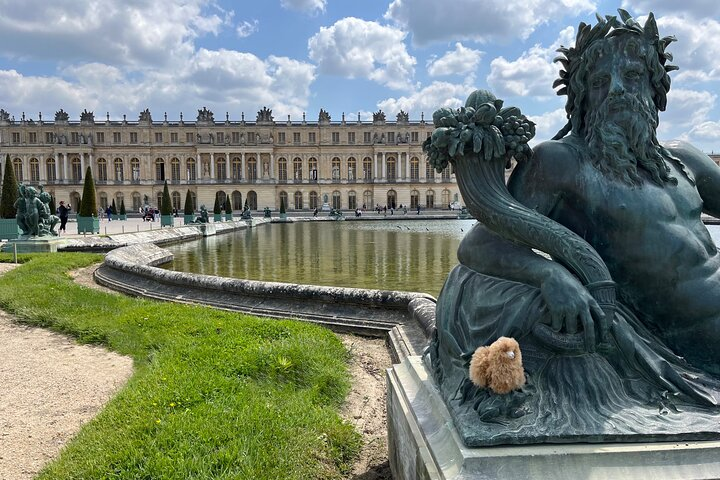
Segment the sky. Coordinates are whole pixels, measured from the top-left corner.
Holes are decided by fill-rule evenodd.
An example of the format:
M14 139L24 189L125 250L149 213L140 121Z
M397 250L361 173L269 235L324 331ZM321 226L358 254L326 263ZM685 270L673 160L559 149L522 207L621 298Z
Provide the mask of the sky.
M252 120L263 106L272 110L275 120L317 121L321 107L336 121L343 119L369 121L381 109L391 121L403 109L412 120L429 119L438 107L460 107L474 89L488 89L508 105L516 106L538 124L536 142L551 138L565 123L564 96L557 96L552 87L560 66L553 62L558 46L572 46L579 22L595 24L595 14L616 14L617 7L626 9L642 23L651 9L657 18L660 36L673 35L678 39L667 48L680 70L671 73L672 83L666 111L660 114L659 140L683 139L709 153L720 152L720 113L718 109L720 86L720 1L711 0L487 0L153 0L0 0L0 106L15 117L52 120L55 112L63 108L76 122L83 110L93 111L96 119L135 120L147 107L155 120L196 119L198 109L209 107L217 119Z

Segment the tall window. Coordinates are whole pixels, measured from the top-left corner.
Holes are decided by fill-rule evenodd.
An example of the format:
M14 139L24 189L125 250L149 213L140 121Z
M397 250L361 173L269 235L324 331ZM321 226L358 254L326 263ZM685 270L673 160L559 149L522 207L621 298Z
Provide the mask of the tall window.
M386 162L387 164L387 180L390 181L395 181L396 179L396 159L393 157L388 157Z
M232 132L231 136L232 138L232 143L235 144L236 144L240 143L240 132Z
M174 133L170 133L170 142L175 144L179 143L178 140L178 133L176 132L172 132Z
M444 189L441 194L441 200L443 208L446 206L449 207L450 205L450 192L448 189Z
M135 144L138 143L138 136L137 132L130 132L130 142L131 144Z
M71 143L75 144L79 143L80 138L79 137L79 133L77 132L71 132Z
M227 179L226 162L225 158L222 156L216 159L216 176L217 180L223 181Z
M397 193L393 190L389 190L387 193L387 200L386 204L388 208L391 208L395 209L397 206Z
M139 159L135 158L131 158L131 173L132 177L131 177L133 182L139 182L140 178L140 164Z
M389 132L387 138L388 139L387 142L389 144L395 143L395 133L393 132Z
M278 160L278 180L282 182L287 181L287 160L283 157Z
M341 208L341 195L339 191L333 191L332 196L332 208L339 209Z
M301 134L298 132L294 132L293 135L293 143L298 144L302 143L301 142Z
M309 177L310 181L315 182L318 180L318 165L317 160L315 157L311 157L308 162L309 168Z
M187 173L186 171L188 181L196 181L197 177L197 170L196 163L195 159L189 157L186 161Z
M410 178L415 181L419 180L419 159L416 157L412 157L410 161Z
M316 142L316 133L314 132L309 132L308 137L308 143L313 144L317 143Z
M356 173L357 175L356 168L356 160L354 157L350 157L347 162L348 173L347 178L348 176L348 180L354 181L356 178Z
M98 165L97 180L100 182L107 182L108 178L107 169L107 160L104 158L99 158L97 161Z
M28 143L34 144L37 143L37 133L35 132L29 132L28 137Z
M154 136L155 136L155 143L162 143L163 141L163 137L162 132L156 132Z
M165 180L165 167L164 160L161 158L157 158L155 162L156 179L157 181L161 181Z
M426 193L426 208L434 208L434 191L429 189Z
M356 194L353 190L348 193L348 209L355 210L357 207Z
M56 169L56 163L54 158L50 157L46 159L46 176L48 182L55 182L57 178Z
M338 157L334 157L331 162L332 174L332 180L337 181L341 180L340 179L340 165L341 163L339 158Z
M186 143L191 144L192 142L193 144L195 139L193 133L191 132L186 132Z
M224 132L217 132L217 144L221 144L225 143L224 134Z
M285 144L286 142L286 136L285 132L278 132L278 138L277 143L280 144Z
M247 194L246 200L247 200L248 205L251 210L257 210L257 196L256 192L251 190Z
M114 164L115 180L119 182L123 182L124 180L124 169L123 160L120 158L115 158L114 160Z
M247 173L246 178L251 182L256 180L257 178L257 160L253 157L249 157L247 163Z
M410 194L410 208L413 209L417 209L417 208L419 204L419 192L416 190L412 190Z
M355 132L348 132L348 143L350 144L354 144L355 142Z
M411 132L411 142L413 143L417 143L419 140L419 136L418 132Z
M234 210L240 210L243 208L242 201L242 196L240 192L236 190L232 192L232 205Z
M113 143L119 144L120 142L121 144L121 132L113 132Z
M309 194L309 208L314 210L314 209L318 208L318 196L317 192L313 191L312 190Z
M171 196L172 200L172 205L173 209L181 210L181 196L179 192L175 191L173 191Z
M54 142L54 133L52 132L45 132L45 143L48 144L53 144Z
M434 177L434 172L433 168L431 164L427 159L426 161L425 169L426 179L429 181L433 181Z
M37 158L31 158L29 163L30 169L30 181L35 183L39 182L40 178L40 173L39 162Z
M99 205L104 211L108 206L108 198L106 193L104 192L100 192L99 195Z
M363 180L368 181L372 180L372 159L369 157L365 157L363 160Z
M294 209L299 210L303 208L303 201L302 194L300 191L296 191L294 195Z
M73 181L78 182L82 181L82 167L80 159L76 157L72 159L71 163L72 171L72 177Z
M363 141L366 145L367 144L371 143L371 132L364 132L363 135Z
M119 212L121 204L124 202L124 194L121 192L116 192L115 196L116 200L116 207L118 210L118 214Z
M235 180L240 180L242 177L242 165L241 158L239 157L233 157L232 162L232 179Z
M367 190L363 192L363 204L364 208L372 208L374 207L373 200L373 194L371 190Z
M445 181L449 181L451 177L451 173L450 166L449 164L442 172L442 180Z
M332 143L335 144L339 144L340 142L340 133L338 132L333 132L331 133Z
M133 211L138 211L142 207L142 203L141 196L139 192L133 192L132 195L132 207Z
M171 181L174 182L179 182L180 180L180 161L178 158L174 157L171 160Z
M293 177L295 181L301 181L302 179L302 159L296 156L293 160Z

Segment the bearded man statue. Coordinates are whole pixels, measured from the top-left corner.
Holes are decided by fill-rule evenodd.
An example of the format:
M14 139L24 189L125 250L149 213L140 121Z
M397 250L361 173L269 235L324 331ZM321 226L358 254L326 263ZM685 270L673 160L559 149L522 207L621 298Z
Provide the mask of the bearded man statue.
M436 303L436 326L426 359L460 434L467 446L513 443L570 442L666 441L720 439L720 255L701 219L701 213L720 217L720 168L706 155L682 141L661 145L656 138L659 111L665 110L673 57L664 50L674 37L660 38L652 13L643 27L621 9L620 17L599 17L596 26L580 24L574 48L560 48L561 77L554 83L559 95L567 95L566 111L569 121L553 140L538 144L527 160L518 162L506 187L513 199L556 224L600 259L601 269L607 274L602 282L586 282L579 273L585 260L562 248L543 251L530 240L520 241L509 231L478 223L462 242L457 254L460 264L451 273ZM527 376L525 388L500 397L469 382L467 368L474 350L504 336L518 339ZM613 293L601 303L596 292L598 286Z

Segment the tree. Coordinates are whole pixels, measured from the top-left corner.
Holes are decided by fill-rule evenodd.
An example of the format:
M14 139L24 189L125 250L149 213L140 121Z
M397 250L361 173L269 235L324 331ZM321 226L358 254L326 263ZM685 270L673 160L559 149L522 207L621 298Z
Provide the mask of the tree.
M215 200L213 209L213 213L216 214L221 214L222 212L220 204L219 195L216 191L216 193Z
M49 206L51 214L55 215L57 210L54 196L51 196L50 203L49 201Z
M286 209L284 200L284 196L281 196L280 199L280 206L279 213L282 215L286 214Z
M167 182L165 179L164 185L161 203L160 210L162 215L172 215L172 204Z
M184 207L184 214L187 215L193 215L194 211L191 193L189 189L186 194L185 202Z
M124 199L121 199L120 205L120 209L119 214L124 216L125 214L126 216L126 210L124 202Z
M115 199L113 199L111 205L111 211L112 215L117 215L117 211Z
M232 207L232 203L230 197L231 196L227 196L225 202L225 213L228 215L232 215L233 212Z
M97 207L95 187L91 169L88 165L86 170L82 196L78 215L84 217L97 216Z
M9 154L6 157L2 186L2 193L0 199L0 218L9 219L14 219L16 216L16 209L14 205L19 195L18 186L13 167L12 167Z

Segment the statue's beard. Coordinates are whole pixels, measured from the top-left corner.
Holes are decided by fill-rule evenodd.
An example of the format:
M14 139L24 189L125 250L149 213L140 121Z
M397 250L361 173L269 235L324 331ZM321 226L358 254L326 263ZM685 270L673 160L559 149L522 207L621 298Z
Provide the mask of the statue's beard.
M637 167L647 172L655 183L662 185L671 180L669 169L661 153L662 149L656 138L657 119L651 102L645 102L634 95L626 94L620 97L608 97L597 110L586 113L586 133L585 138L593 164L602 172L612 175L631 185L639 185L643 182Z

